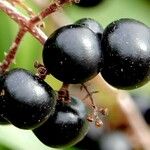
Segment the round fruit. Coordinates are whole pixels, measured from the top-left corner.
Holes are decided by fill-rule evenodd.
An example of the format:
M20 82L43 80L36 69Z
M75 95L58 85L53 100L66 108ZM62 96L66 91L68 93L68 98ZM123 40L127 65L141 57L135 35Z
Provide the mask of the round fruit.
M81 140L84 137L88 130L88 122L86 119L86 109L84 104L79 100L73 97L71 97L71 102L69 103L64 103L60 101L57 102L55 110L55 113L51 116L49 118L44 124L34 130L33 131L37 138L46 145L50 147L58 148L62 148L74 145L75 144Z
M0 74L0 94L1 96L2 87L4 78L3 75Z
M84 7L90 7L98 5L102 0L80 0L78 4L77 2L76 5Z
M102 66L102 56L101 49L100 45L98 41L98 37L95 35L93 31L80 25L69 25L60 28L53 33L48 39L44 45L43 54L43 60L44 64L48 71L50 73L55 77L60 80L67 83L82 83L87 81L91 79L97 75Z
M1 76L0 74L0 99L1 103L3 100L3 96L1 96L2 92L3 78L2 74ZM9 124L8 120L7 122L0 114L0 124Z
M0 125L4 125L11 124L9 122L0 116Z
M101 39L103 32L103 28L96 20L89 18L83 18L79 20L74 23L77 24L82 25L86 27L87 27L92 30L95 34L97 34L100 39Z
M121 19L116 21L115 21L108 25L104 31L101 44L104 57L104 66L102 72L101 72L104 79L110 84L115 87L123 89L131 89L139 87L143 85L147 82L149 81L150 75L150 31L149 27L142 23L133 19Z
M100 149L99 145L99 141L101 137L103 132L104 132L104 129L102 128L98 128L94 125L96 124L90 124L90 128L87 134L84 138L84 139L77 143L74 147L81 150L98 150Z
M32 129L37 127L46 121L50 115L54 112L54 109L56 101L56 97L55 93L49 85L41 79L28 71L23 69L16 69L9 71L5 76L3 87L5 94L3 97L3 101L0 101L0 105L1 115L10 122L17 127L25 129Z
M9 122L1 116L1 112L0 115L0 125L10 124L9 123ZM3 101L3 96L0 96L0 105Z

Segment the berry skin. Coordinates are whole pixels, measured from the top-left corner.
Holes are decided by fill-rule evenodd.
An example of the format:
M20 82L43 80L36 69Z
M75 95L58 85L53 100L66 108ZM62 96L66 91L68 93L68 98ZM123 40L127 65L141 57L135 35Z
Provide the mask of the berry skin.
M53 33L48 39L44 45L43 54L43 60L44 64L48 71L50 73L59 80L60 80L66 83L82 83L87 81L91 79L97 75L101 69L102 67L102 56L100 44L99 44L97 36L95 35L93 31L80 25L69 25L60 28Z
M0 124L9 124L9 122L5 120L5 119L0 116Z
M0 117L0 125L5 125L9 124L9 122L1 116ZM0 98L0 104L3 100L3 97L1 95Z
M0 101L2 102L3 101L3 97L1 96L2 90L3 81L3 77L4 76L0 75ZM5 124L3 125L8 124L10 123L4 119L4 118L0 116L0 125L1 125Z
M62 148L71 146L75 144L81 140L84 137L88 130L88 122L86 119L86 108L84 104L79 100L73 97L71 97L71 102L69 103L64 103L60 101L58 101L56 105L55 111L54 115L49 117L48 121L47 121L42 125L34 130L33 131L37 138L46 145L50 147L57 148Z
M9 124L9 122L3 118L1 116L0 119L0 125L5 125Z
M98 5L102 0L80 0L80 2L78 3L75 4L82 7L90 7Z
M56 103L56 97L55 93L49 85L41 79L28 71L23 69L15 69L10 71L5 75L5 79L3 84L3 88L5 92L5 94L3 97L3 101L0 102L0 110L2 111L1 115L11 123L17 127L19 128L26 129L33 129L37 127L46 121L50 115L54 112L54 108Z
M130 89L137 88L143 85L147 82L149 81L150 75L150 31L149 27L140 22L133 19L121 19L116 21L115 21L108 25L104 31L101 44L104 57L104 66L102 71L101 72L104 79L111 85L118 88L123 89Z
M4 78L3 75L0 74L0 94L1 96L2 87Z
M79 20L74 23L77 24L82 25L90 29L97 35L99 35L97 36L101 39L103 32L103 28L96 20L89 18L83 18Z
M77 143L74 147L80 150L100 150L99 143L100 138L103 138L101 137L104 131L104 129L102 128L97 128L96 129L95 124L90 124L90 128L87 134L84 138L84 139Z

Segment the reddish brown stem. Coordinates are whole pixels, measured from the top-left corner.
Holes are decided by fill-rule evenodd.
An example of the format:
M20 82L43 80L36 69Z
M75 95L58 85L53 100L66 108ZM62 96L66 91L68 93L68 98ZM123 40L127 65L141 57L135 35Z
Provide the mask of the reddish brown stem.
M12 44L9 50L9 52L5 57L4 61L0 64L0 74L2 74L9 68L11 64L14 60L17 52L18 47L22 39L26 32L27 31L23 28L20 28L20 29L16 37L14 42Z
M93 108L95 108L95 106L96 106L93 98L91 94L88 90L85 84L82 84L82 86L85 90L87 93L89 98L90 98L92 105Z
M59 91L58 92L58 100L60 100L67 103L70 102L70 95L68 90L69 86L69 84L65 83L63 83L63 84Z
M92 120L92 122L95 121L95 125L96 127L100 127L104 124L103 123L99 116L99 111L101 113L98 109L92 96L92 95L87 88L85 84L82 84L82 86L85 90L87 93L88 97L89 97L92 104L93 112L92 114L88 115L87 120L91 122Z
M25 11L26 9L26 11L30 16L34 16L34 14L31 8L26 5L23 1L24 0L6 0L13 5L17 5L16 4L23 8Z
M4 73L9 67L10 65L13 61L18 48L22 38L24 36L25 32L29 31L33 36L41 42L41 44L44 44L47 38L47 37L35 24L39 22L44 18L55 11L64 4L68 2L70 2L70 0L57 0L48 7L42 11L39 15L34 17L31 19L28 18L19 12L11 5L8 2L4 1L0 1L0 9L6 13L8 15L21 26L22 29L19 32L16 38L14 43L12 45L10 49L9 53L4 60L0 66L0 73ZM13 1L22 5L28 12L30 11L26 5L25 5L19 1Z
M72 1L70 0L56 0L52 3L45 9L40 12L39 15L38 15L34 17L30 20L32 24L35 24L47 17L48 15L53 13L54 12L55 12L64 5L64 4L69 3Z
M13 19L16 23L22 27L26 28L26 30L32 34L36 39L40 41L41 44L44 44L47 38L47 37L41 29L36 26L35 27L32 23L31 25L30 18L27 17L22 14L14 7L7 2L5 1L0 1L0 9Z

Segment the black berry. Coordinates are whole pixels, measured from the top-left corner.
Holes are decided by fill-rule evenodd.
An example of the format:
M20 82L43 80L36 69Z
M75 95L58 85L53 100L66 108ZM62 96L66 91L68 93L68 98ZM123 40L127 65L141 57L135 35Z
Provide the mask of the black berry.
M3 100L3 95L2 97L3 93L2 91L3 79L3 75L0 75L0 104ZM0 124L9 124L9 122L7 120L0 116Z
M1 95L3 83L4 78L3 75L0 74L0 95Z
M1 117L0 118L0 124L3 125L10 124L7 120Z
M58 79L64 82L69 83L82 83L87 81L91 79L97 75L102 66L102 59L101 48L97 37L93 31L80 25L69 25L60 28L53 33L48 39L44 45L43 54L43 60L44 64L48 71L50 73Z
M103 28L96 20L89 18L83 18L79 20L74 23L77 24L82 25L86 27L87 27L92 30L95 34L97 34L100 39L101 39L103 32Z
M142 23L133 19L122 19L115 21L108 25L104 31L102 38L102 49L104 56L104 67L101 73L102 73L103 78L110 84L115 87L123 89L131 89L139 87L143 85L147 82L149 81L150 75L150 31L149 27Z
M84 7L90 7L98 5L102 0L80 0L78 4L77 2L76 5Z
M44 143L45 145L56 148L61 148L71 146L75 144L81 140L84 137L88 130L88 123L86 119L86 109L84 105L81 101L77 99L72 97L70 103L64 103L60 101L57 102L54 115L49 117L48 121L47 121L42 125L38 128L37 128L33 131L34 133L40 141Z
M0 102L0 110L2 111L1 115L14 125L17 127L27 129L32 129L37 127L47 120L49 116L53 113L55 104L56 102L56 97L55 93L49 85L41 79L28 71L23 69L15 69L10 71L5 75L5 79L3 84L3 88L5 92L5 94L3 97L3 101Z
M0 125L4 125L9 124L9 122L1 116L0 117ZM0 101L2 101L2 97L0 97Z
M100 150L99 141L101 137L103 132L104 132L104 129L103 128L99 128L95 127L95 124L90 124L90 128L87 134L84 138L84 139L77 143L74 147L81 150Z

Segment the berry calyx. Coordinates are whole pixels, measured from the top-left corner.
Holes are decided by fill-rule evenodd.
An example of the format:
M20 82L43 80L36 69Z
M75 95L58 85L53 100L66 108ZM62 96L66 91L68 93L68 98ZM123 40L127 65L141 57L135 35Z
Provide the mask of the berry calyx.
M84 137L88 130L88 122L86 119L86 108L84 104L80 100L73 97L71 97L71 102L69 103L64 103L61 101L57 101L56 107L55 109L55 113L51 116L49 118L44 124L34 130L33 131L37 138L46 145L50 147L58 148L62 148L71 146L75 144L81 140Z
M58 79L66 83L74 83L72 84L79 83L83 83L91 79L97 75L98 74L102 67L102 58L101 47L98 41L98 39L94 32L87 28L80 25L69 25L60 28L53 33L47 40L44 45L43 52L43 61L46 68L48 72Z
M35 75L24 69L14 69L5 74L5 78L3 84L3 89L5 93L3 96L3 101L0 101L0 107L1 115L11 123L17 127L19 128L26 129L33 129L43 124L54 111L54 109L56 102L56 95L52 88L45 82L41 79Z
M149 27L142 23L136 20L132 19L121 19L116 21L115 21L108 25L104 31L101 44L104 57L104 66L101 73L102 73L103 78L111 85L118 88L123 89L130 89L137 88L143 85L149 81L150 77L150 31Z

